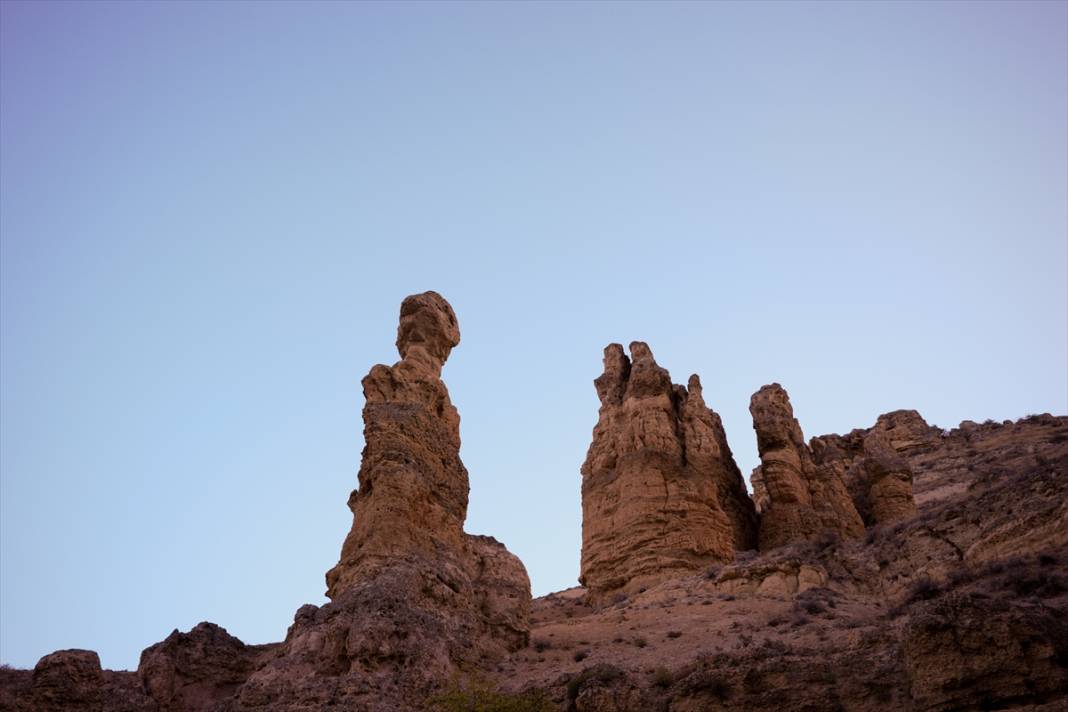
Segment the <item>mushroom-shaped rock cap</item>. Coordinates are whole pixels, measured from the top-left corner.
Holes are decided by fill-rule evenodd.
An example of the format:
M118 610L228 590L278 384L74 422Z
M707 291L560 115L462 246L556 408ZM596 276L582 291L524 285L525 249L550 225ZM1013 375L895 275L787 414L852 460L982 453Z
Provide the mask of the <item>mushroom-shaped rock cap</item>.
M451 350L460 342L460 334L455 314L449 303L439 294L432 290L421 294L409 296L402 301L396 344L402 359L424 365L439 373Z

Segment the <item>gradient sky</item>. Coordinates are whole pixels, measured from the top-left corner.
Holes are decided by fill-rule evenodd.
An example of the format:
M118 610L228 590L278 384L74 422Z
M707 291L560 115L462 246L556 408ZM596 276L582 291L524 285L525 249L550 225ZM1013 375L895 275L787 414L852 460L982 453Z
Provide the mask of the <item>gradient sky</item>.
M248 643L280 640L300 604L325 601L323 573L337 561L362 448L360 380L374 362L392 363L399 302L408 294L435 288L457 309L463 337L443 373L462 418L463 457L472 477L468 532L493 534L523 559L537 595L575 585L580 550L580 467L597 417L596 378L606 343L644 339L678 383L697 371L745 473L758 462L747 402L760 385L778 380L788 389L806 436L870 426L882 411L913 407L938 426L1068 409L1068 3L665 4L5 3L0 13L0 662L27 667L54 648L96 648L107 668L134 668L142 648L202 620L215 621Z

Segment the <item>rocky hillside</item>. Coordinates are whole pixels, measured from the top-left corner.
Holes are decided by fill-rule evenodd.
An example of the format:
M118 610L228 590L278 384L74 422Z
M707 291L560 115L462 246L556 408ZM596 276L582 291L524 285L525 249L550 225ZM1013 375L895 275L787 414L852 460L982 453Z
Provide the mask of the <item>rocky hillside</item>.
M455 313L440 295L430 291L403 301L397 340L400 362L375 366L363 381L365 441L358 486L349 498L354 524L327 579L329 604L298 608L284 642L250 647L208 622L145 649L136 672L105 671L91 650L56 651L29 670L0 669L0 710L128 712L386 710L613 712L727 710L1068 710L1068 417L1032 416L1016 422L963 423L949 432L929 425L914 411L889 412L869 428L805 439L785 390L776 383L757 390L750 405L761 460L748 495L719 418L704 402L698 376L676 386L645 343L608 346L596 387L602 406L582 474L582 586L533 600L523 564L495 539L464 533L469 484L459 453L459 417L439 376L460 335Z

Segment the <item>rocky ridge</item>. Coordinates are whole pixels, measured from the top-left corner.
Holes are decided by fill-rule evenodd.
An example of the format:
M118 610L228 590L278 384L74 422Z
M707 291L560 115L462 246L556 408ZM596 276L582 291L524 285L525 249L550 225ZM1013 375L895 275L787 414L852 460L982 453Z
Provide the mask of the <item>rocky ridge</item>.
M1031 416L1015 422L964 423L950 431L927 424L915 410L883 414L871 428L813 438L806 444L785 391L775 383L757 391L751 405L761 460L749 499L718 416L706 406L698 377L675 386L644 343L609 346L596 386L602 407L583 471L583 586L532 601L523 564L494 539L465 534L468 476L459 455L459 417L441 380L441 369L460 336L454 312L441 296L429 291L403 301L397 340L400 362L373 367L363 382L365 441L358 488L348 500L354 519L337 565L327 575L329 604L299 608L283 642L249 647L210 622L146 648L136 672L107 671L92 651L66 650L44 656L33 671L0 668L0 711L79 710L135 712L369 710L483 710L601 712L716 710L1068 710L1068 444L1068 417Z

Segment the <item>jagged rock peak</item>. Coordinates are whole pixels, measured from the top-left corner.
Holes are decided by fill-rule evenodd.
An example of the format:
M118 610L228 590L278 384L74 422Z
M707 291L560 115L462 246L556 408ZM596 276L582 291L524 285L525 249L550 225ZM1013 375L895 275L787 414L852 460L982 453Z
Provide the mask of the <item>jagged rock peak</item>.
M719 416L705 406L698 377L690 376L689 388L672 384L668 371L658 365L647 343L631 342L629 359L620 344L611 344L604 350L604 371L594 382L602 406L583 470L583 542L581 579L597 597L618 590L628 590L707 566L708 562L732 560L736 549L750 549L755 541L755 514L726 439Z
M833 469L817 467L810 449L805 443L800 426L794 415L788 394L778 383L763 386L752 397L750 407L761 460L761 474L767 499L761 513L759 540L761 551L812 537L827 530L842 536L861 536L864 531L864 525L839 473Z

